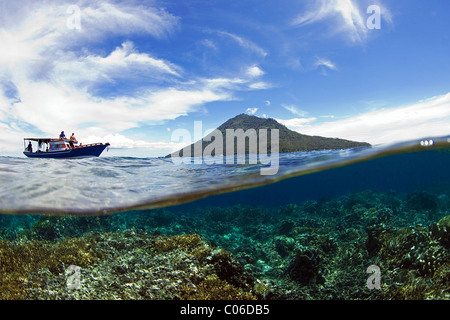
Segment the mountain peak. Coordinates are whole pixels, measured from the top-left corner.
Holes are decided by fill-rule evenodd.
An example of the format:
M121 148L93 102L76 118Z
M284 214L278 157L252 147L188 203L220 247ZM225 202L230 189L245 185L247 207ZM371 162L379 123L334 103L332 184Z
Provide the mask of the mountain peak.
M336 138L329 138L318 136L308 136L289 129L272 118L262 118L252 115L242 113L228 120L217 128L222 134L223 138L223 150L226 150L225 146L226 140L226 133L227 129L241 129L245 131L253 129L258 133L261 129L265 129L269 132L274 129L279 130L279 152L282 153L288 152L307 151L320 150L343 149L359 147L367 147L371 144L364 142L359 142ZM191 145L191 150L194 150L194 145L201 143L203 149L213 142L209 138L198 141ZM246 145L244 153L248 153L249 148ZM181 150L172 154L180 155Z
M285 127L279 123L275 120L271 118L262 118L252 115L242 113L228 120L216 129L222 130L223 129L244 129L242 130L254 129L256 130L264 128L269 129L275 129L281 126Z

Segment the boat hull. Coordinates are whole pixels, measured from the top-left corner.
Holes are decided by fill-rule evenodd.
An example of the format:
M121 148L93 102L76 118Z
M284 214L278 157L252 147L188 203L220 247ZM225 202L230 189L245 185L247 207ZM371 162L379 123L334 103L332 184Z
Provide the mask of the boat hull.
M109 144L99 144L97 145L85 146L67 150L63 150L42 152L32 152L24 151L24 155L30 158L72 158L95 157L99 157L100 155Z

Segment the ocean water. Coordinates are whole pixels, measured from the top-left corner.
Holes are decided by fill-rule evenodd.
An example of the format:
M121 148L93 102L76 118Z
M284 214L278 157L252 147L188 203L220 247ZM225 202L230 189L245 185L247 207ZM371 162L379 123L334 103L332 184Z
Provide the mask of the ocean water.
M241 165L236 158L233 164L216 164L202 163L176 164L169 158L143 158L109 157L74 159L37 159L0 157L0 213L30 213L98 215L124 211L136 208L153 208L170 206L233 191L242 191L220 198L210 198L212 204L223 199L238 204L278 205L319 199L367 189L407 192L450 181L446 163L448 155L439 150L448 147L448 138L433 139L433 145L423 145L423 141L411 141L390 146L368 148L289 153L279 155L276 174L262 175L261 170L275 165L248 164L248 160Z
M227 298L286 299L448 299L450 283L447 218L450 212L450 137L441 137L370 148L279 154L278 172L273 175L261 175L262 164L174 164L170 158L155 158L102 157L82 159L39 159L0 157L0 258L13 264L13 259L5 260L7 250L36 242L52 247L73 239L94 241L96 256L87 262L56 257L27 271L27 285L4 281L0 285L0 299L219 299L213 289L206 289L206 281L221 281L216 286L231 286L237 293ZM156 244L161 238L168 243L177 237L198 235L209 254L207 260L195 259L184 265L166 263L175 259L173 251L158 251ZM85 276L75 290L66 284L68 265L80 265ZM365 269L370 265L382 266L382 288L374 289L365 281L369 276ZM220 272L217 254L218 247L230 253L229 272ZM185 250L183 260L192 255L193 247L178 245L177 250ZM164 259L165 271L156 268L154 259ZM98 284L100 278L117 285L116 289ZM141 248L146 246L154 254L143 259ZM11 273L4 261L0 273ZM33 288L32 281L40 284ZM174 272L180 277L176 282ZM119 244L128 250L121 250Z

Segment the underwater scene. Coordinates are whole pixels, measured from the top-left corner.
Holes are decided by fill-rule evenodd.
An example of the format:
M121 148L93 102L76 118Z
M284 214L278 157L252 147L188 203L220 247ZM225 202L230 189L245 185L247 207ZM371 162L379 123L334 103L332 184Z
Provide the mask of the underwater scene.
M261 166L248 164L174 164L168 158L139 158L107 157L74 160L0 157L0 300L255 300L446 300L450 299L450 137L443 137L388 146L362 149L303 152L280 154L278 172L273 175L261 175Z

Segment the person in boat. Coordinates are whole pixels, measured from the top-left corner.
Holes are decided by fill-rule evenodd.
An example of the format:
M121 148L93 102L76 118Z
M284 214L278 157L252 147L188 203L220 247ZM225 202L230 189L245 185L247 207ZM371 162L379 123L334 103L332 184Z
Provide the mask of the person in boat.
M29 143L27 147L27 151L30 152L32 152L32 145L30 140Z
M60 136L59 134L59 139L66 139L66 137L63 130L62 132L61 130Z
M73 150L74 147L74 143L78 143L78 142L75 137L73 132L72 134L69 141L70 146Z

